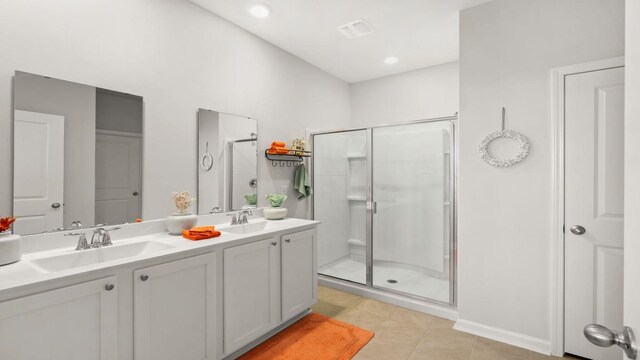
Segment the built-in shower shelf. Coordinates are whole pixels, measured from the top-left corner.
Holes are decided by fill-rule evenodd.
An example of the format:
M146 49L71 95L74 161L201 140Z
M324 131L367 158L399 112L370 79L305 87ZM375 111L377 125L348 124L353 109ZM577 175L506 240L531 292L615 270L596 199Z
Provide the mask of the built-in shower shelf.
M347 199L350 201L367 201L365 196L347 196Z

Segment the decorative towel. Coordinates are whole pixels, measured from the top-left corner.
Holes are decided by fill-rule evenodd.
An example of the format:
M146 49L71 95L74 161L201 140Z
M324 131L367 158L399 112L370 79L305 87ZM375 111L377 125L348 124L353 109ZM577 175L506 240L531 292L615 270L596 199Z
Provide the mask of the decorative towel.
M195 241L207 239L217 237L221 235L220 231L216 231L214 226L204 226L202 227L195 227L189 230L183 230L182 234L184 238Z
M289 149L286 147L286 143L278 141L273 141L270 148L267 151L268 154L276 154L285 155L289 153Z
M296 167L294 174L294 188L298 193L298 200L301 200L313 194L313 190L311 186L308 173L304 164L301 164Z

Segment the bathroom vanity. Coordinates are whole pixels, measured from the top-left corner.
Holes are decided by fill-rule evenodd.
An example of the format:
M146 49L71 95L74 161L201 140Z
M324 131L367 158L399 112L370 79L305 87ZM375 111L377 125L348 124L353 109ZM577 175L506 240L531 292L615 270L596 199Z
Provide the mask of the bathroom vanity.
M21 261L0 268L0 359L48 359L83 360L148 359L189 360L234 358L258 344L306 314L317 298L316 257L316 221L293 219L270 221L260 218L251 219L248 224L229 226L223 214L199 216L199 225L220 224L221 237L196 242L166 234L161 220L123 225L120 230L112 232L113 245L95 249L75 250L76 237L65 237L59 233L25 236L23 246L25 253Z

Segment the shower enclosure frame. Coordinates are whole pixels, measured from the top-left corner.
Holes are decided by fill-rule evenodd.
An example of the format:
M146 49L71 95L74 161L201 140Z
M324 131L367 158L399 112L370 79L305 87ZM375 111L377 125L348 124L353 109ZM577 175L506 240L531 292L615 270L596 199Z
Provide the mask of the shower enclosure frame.
M360 131L366 131L366 269L366 285L341 278L318 273L318 276L330 279L360 287L372 289L452 308L457 308L457 123L458 117L457 113L452 116L425 119L379 125L314 132L310 133L311 149L314 150L315 136ZM449 179L450 205L448 210L449 238L449 302L445 302L412 294L374 285L373 280L373 221L375 213L373 194L373 129L437 122L451 122L451 135L449 147L450 160L449 173ZM311 170L312 185L315 189L315 160L312 156ZM311 198L311 215L315 220L315 197Z

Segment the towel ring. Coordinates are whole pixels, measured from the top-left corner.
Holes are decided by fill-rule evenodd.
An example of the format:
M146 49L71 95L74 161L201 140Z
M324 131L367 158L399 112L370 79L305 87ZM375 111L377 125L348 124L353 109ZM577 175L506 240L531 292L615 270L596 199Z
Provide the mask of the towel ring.
M211 170L211 169L213 165L213 158L212 154L209 153L208 148L208 140L206 143L206 148L205 153L202 154L200 161L202 170L207 171Z

